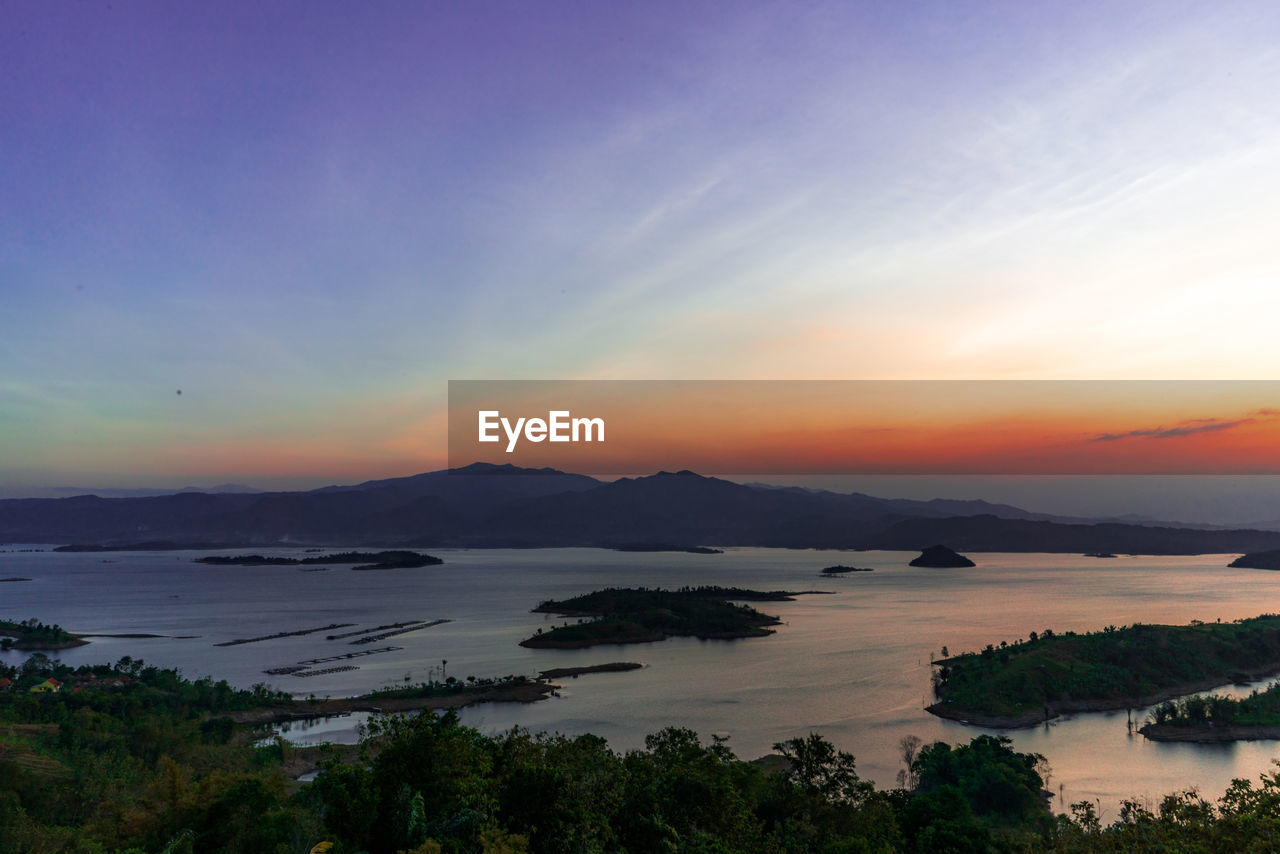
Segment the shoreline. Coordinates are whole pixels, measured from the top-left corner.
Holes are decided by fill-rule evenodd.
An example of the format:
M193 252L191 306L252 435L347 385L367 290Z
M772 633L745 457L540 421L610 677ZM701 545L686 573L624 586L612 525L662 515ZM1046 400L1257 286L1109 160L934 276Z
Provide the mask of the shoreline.
M1016 715L1001 715L987 714L980 711L968 711L947 706L944 701L926 706L924 710L938 717L977 727L996 729L1026 729L1061 717L1066 714L1107 712L1150 707L1169 700L1235 684L1230 678L1215 678L1177 684L1155 693L1130 700L1105 699L1087 700L1052 701L1043 704L1041 708ZM1243 673L1253 682L1280 675L1280 662L1270 667ZM1189 740L1193 739L1158 738L1152 740ZM1280 727L1276 727L1275 737L1280 738ZM1220 741L1228 739L1217 738L1212 740Z
M626 638L596 639L587 639L568 641L544 640L542 636L536 636L520 641L518 646L537 649L581 649L596 646L660 642L672 637L691 637L701 640L733 640L768 636L776 632L772 629L759 628L737 632L658 632Z
M79 638L75 640L55 643L49 643L29 642L18 640L11 645L10 649L22 651L38 651L51 650L55 651L76 648L81 646L88 645L90 641ZM14 637L10 635L7 637Z
M64 650L87 645L91 642L82 636L66 632L65 634L70 635L69 639L62 641L45 641L31 640L25 632L7 629L0 629L0 638L12 639L7 648L12 650L25 651Z
M417 711L425 709L452 709L488 702L508 702L529 703L545 699L561 686L549 682L541 681L508 686L502 686L438 697L382 698L370 695L319 700L299 700L288 706L275 706L232 712L226 715L239 724L264 725L335 716L352 712L395 713Z
M642 664L635 662L612 662L604 664L577 667L555 668L539 672L540 678L550 680L568 677L575 678L580 675L593 673L614 672L624 672L644 668Z
M1136 730L1148 739L1154 741L1211 744L1209 743L1228 743L1239 741L1280 740L1280 726L1270 725L1250 725L1218 727L1206 726L1179 726L1168 724L1147 724Z

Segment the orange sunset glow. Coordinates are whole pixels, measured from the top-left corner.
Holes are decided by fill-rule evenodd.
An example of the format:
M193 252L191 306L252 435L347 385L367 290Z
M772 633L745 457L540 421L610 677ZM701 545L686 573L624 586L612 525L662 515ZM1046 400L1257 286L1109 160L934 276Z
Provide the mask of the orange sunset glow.
M643 472L684 468L710 473L819 474L1255 474L1280 472L1280 412L1270 407L1280 390L1275 383L1089 382L622 382L571 382L453 383L451 388L450 465L481 459L600 473ZM519 439L508 452L508 438L489 444L476 442L476 413L481 409L535 418L553 409L604 418L608 425L605 442L556 444Z

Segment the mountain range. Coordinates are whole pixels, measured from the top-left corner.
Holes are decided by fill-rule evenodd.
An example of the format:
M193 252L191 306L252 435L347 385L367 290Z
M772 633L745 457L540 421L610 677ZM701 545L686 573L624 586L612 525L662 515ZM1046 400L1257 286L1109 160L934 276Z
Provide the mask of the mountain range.
M737 483L684 471L608 481L560 471L478 463L461 468L300 492L190 492L142 497L83 496L0 500L0 542L118 545L154 542L236 545L356 545L390 547L471 547L630 546L652 544L887 549L919 549L937 542L968 551L1178 554L1246 552L1280 548L1280 531L1225 529L1056 517L983 501L883 499L861 494Z

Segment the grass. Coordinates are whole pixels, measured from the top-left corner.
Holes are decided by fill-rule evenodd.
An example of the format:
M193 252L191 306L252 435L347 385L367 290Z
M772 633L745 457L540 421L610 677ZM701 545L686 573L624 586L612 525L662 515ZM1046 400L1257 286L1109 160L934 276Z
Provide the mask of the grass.
M20 725L0 726L0 761L7 761L47 782L55 782L69 776L69 771L65 765L56 759L42 752L36 742L39 737L49 737L57 733L57 726Z

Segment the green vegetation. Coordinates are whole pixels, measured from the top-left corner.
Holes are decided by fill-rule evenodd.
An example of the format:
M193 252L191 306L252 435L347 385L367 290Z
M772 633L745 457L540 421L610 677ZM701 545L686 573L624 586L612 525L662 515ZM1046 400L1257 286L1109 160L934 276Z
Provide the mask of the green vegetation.
M1148 718L1148 728L1167 727L1228 730L1232 728L1259 727L1275 728L1280 736L1280 683L1274 682L1263 691L1253 690L1248 697L1238 699L1216 694L1206 696L1196 695L1164 702L1154 708Z
M451 697L462 695L470 691L529 686L534 684L530 678L522 675L508 675L503 677L479 678L473 676L463 680L450 676L442 680L435 680L402 687L389 687L378 689L363 697L371 700L394 699L413 699Z
M329 564L364 564L352 568L356 570L372 570L420 567L443 564L443 559L434 556L406 550L389 550L378 552L346 552L300 558L277 556L265 556L256 554L224 556L214 555L196 558L194 562L223 566L231 565L254 566L289 566Z
M782 601L792 599L792 594L780 591L764 592L738 588L698 587L671 591L645 588L610 588L561 601L544 601L533 611L570 616L594 616L594 620L559 626L522 641L521 646L540 648L575 648L603 644L659 641L669 636L691 636L708 639L724 639L763 636L773 633L767 627L781 622L775 617L727 600Z
M333 761L317 778L310 791L330 834L353 851L696 852L941 851L950 840L964 840L970 847L951 850L1020 850L1043 838L1052 822L1043 805L1036 757L1013 752L1007 740L984 736L956 749L934 744L919 754L914 788L884 793L857 776L854 759L815 734L774 745L785 756L783 772L770 774L755 764L739 761L721 739L705 745L690 729L669 728L647 738L645 749L618 755L599 737L534 736L519 729L488 739L447 716L391 719L371 729L360 762ZM983 780L999 780L1009 785L985 785Z
M89 642L66 631L56 624L45 624L33 618L19 622L0 620L0 649L60 649L83 645Z
M452 709L485 702L533 702L551 695L556 686L546 681L532 679L521 674L495 678L477 678L470 675L465 681L452 676L445 679L395 687L386 687L358 697L290 699L282 704L264 703L253 709L232 713L236 723L263 724L334 716L357 711L391 713L420 711L424 709Z
M861 852L928 854L935 852L1273 851L1280 836L1280 773L1264 776L1257 785L1238 779L1215 806L1188 792L1167 796L1156 811L1128 802L1114 823L1104 827L1093 804L1083 801L1055 818L1047 811L1043 758L1014 751L1007 738L984 735L957 746L903 738L900 787L882 791L858 777L854 758L815 734L779 742L775 771L738 759L720 738L705 744L689 729L669 728L647 737L644 749L619 754L598 736L534 735L519 729L491 737L461 725L455 713L382 717L371 722L358 748L299 748L235 723L234 716L281 705L306 704L258 686L246 692L209 679L194 680L126 658L113 665L72 669L37 653L18 668L0 665L0 678L15 683L0 688L0 854L189 852L304 853L323 841L332 854L426 852L457 854L648 852L774 854ZM57 693L30 693L52 676L63 684ZM315 782L301 785L291 778L319 763Z
M564 600L546 600L533 609L535 613L580 614L602 614L608 611L627 609L638 603L652 601L652 597L669 597L691 600L702 599L748 601L793 601L798 593L786 591L760 591L742 588L707 585L695 587L688 586L671 591L647 588L609 588Z
M1280 616L1268 615L1227 623L1194 623L1188 626L1136 625L1083 634L1031 632L1027 641L989 645L979 653L969 653L937 662L933 685L939 702L928 709L939 716L1004 725L1030 725L1060 712L1122 708L1147 704L1232 681L1240 681L1280 670Z
M1071 805L1071 816L1058 815L1047 843L1037 850L1074 854L1084 852L1127 854L1133 852L1274 852L1280 844L1280 772L1262 775L1256 786L1252 781L1236 779L1216 804L1204 800L1192 789L1166 795L1155 810L1133 799L1124 802L1114 823L1104 826L1093 804L1085 800Z
M259 686L251 691L235 690L223 682L183 680L176 671L159 669L125 657L111 666L69 668L38 653L16 668L1 668L0 676L14 682L0 693L0 852L205 851L270 851L316 832L317 819L288 801L286 779L279 771L285 752L280 745L256 749L247 733L238 733L228 714L266 702L283 703L290 699ZM60 685L55 693L32 693L30 689L53 678Z

